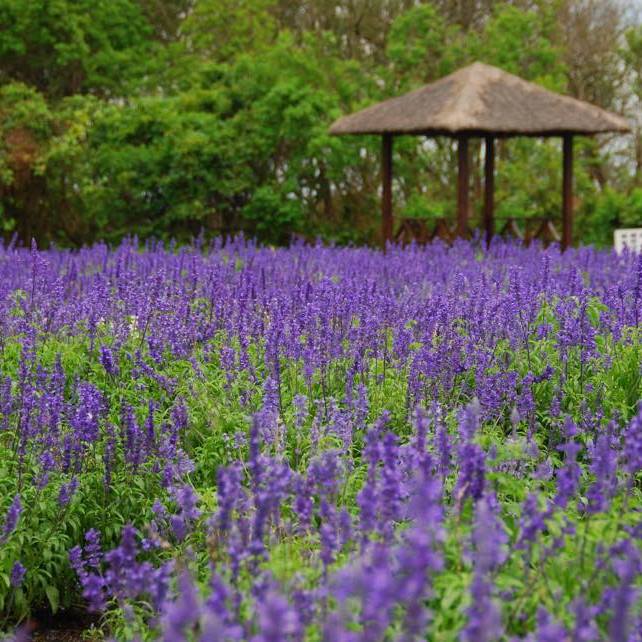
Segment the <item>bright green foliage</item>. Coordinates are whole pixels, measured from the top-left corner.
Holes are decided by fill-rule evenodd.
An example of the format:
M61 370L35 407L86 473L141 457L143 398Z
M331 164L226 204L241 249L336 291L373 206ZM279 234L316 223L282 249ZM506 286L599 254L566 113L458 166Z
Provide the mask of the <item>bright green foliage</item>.
M607 187L604 191L596 195L595 200L587 204L587 214L581 221L581 227L579 231L586 241L598 244L605 244L611 241L608 235L609 230L619 225L627 227L635 227L640 225L642 221L642 189L638 187L633 189L628 195Z
M243 56L232 66L204 66L188 89L170 97L145 97L123 105L107 105L98 112L86 143L90 151L84 170L85 207L98 234L112 240L126 234L187 236L198 232L201 227L221 226L225 230L242 229L274 242L284 241L292 231L306 233L307 215L330 189L330 181L340 178L348 160L339 151L350 147L350 142L328 137L327 114L340 114L336 96L329 90L326 72L305 52L292 52L292 41L286 37L263 58Z
M388 41L388 55L393 66L393 81L402 90L410 84L424 84L452 72L465 61L466 52L463 33L456 25L449 25L432 4L421 4L402 14L393 24Z
M278 24L270 12L274 4L273 0L198 0L181 26L181 36L188 50L218 61L230 61L243 54L252 53L259 53L268 49L274 42L278 33Z
M120 93L124 87L123 67L130 72L141 66L145 57L150 55L150 29L137 2L133 0L0 0L0 23L3 27L0 43L0 79L16 79L32 85L52 97L91 92L102 94Z
M504 6L499 9L486 25L477 42L473 42L471 48L481 60L529 80L537 82L554 91L564 91L566 87L560 47L553 42L554 13L549 9L543 9L539 11L522 11L513 6Z
M582 27L582 7L574 14L564 2L487 2L470 15L440 1L414 3L400 0L345 4L325 1L231 0L99 0L0 0L0 59L0 226L7 239L14 231L24 240L78 244L100 237L116 240L127 234L185 238L203 228L220 233L243 231L271 242L286 241L292 233L344 241L375 241L378 229L379 141L376 137L331 138L326 131L334 118L432 81L478 59L558 91L580 91L572 56L580 56L564 34L573 15ZM611 145L578 143L576 170L578 228L589 242L609 243L614 225L642 225L633 190L640 185L642 137L635 135L614 155ZM499 218L559 216L561 160L558 141L517 140L501 143L498 156L497 205ZM395 212L408 216L453 216L456 151L448 139L425 142L418 136L395 140ZM632 28L608 53L608 68L624 71L600 80L606 108L617 109L640 98L640 29ZM479 214L483 157L480 146L472 143L473 205ZM614 199L605 192L607 185L623 196Z

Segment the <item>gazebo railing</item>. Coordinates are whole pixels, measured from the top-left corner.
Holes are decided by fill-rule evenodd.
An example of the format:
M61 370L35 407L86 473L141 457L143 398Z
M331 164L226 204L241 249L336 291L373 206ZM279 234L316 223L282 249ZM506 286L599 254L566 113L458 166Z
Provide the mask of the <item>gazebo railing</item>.
M393 237L396 242L406 244L413 242L423 244L439 239L450 244L458 237L462 236L458 223L449 221L443 217L434 219L414 218L401 218ZM549 217L542 216L525 219L510 217L498 220L500 236L507 236L516 238L527 244L534 240L539 240L546 245L561 242L561 236L553 220ZM469 229L463 236L473 236Z
M514 217L510 217L506 218L503 227L500 228L500 234L506 236L513 236L528 243L534 240L541 240L544 244L557 243L561 242L562 236L556 226L554 221L549 217L542 216L538 217L530 217L526 219L518 219Z

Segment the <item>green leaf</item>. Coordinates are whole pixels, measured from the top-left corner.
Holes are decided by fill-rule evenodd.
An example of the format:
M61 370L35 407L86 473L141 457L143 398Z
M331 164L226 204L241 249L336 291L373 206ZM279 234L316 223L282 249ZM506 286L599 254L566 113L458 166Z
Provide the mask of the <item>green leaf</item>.
M45 592L50 605L51 609L54 614L58 611L60 601L59 600L59 591L57 587L53 585L47 585L45 588Z

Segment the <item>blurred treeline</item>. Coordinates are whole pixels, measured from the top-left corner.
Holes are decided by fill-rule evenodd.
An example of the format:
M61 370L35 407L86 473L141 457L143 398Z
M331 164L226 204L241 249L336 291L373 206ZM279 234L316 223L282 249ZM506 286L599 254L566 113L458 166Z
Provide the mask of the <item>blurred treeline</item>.
M185 238L201 231L244 232L277 243L294 234L345 241L376 241L379 216L379 138L329 137L328 126L336 117L433 80L477 59L636 119L642 95L642 27L627 2L618 0L431 0L13 0L0 0L0 221L3 236L75 245L101 238L113 241L127 235ZM642 136L639 126L631 136L578 139L576 182L578 231L584 242L609 243L614 225L642 225ZM497 199L498 217L556 215L560 207L561 162L559 141L514 139L499 145ZM411 216L453 215L455 153L451 141L406 137L395 141L395 214ZM480 195L482 174L478 147L473 146L473 197Z

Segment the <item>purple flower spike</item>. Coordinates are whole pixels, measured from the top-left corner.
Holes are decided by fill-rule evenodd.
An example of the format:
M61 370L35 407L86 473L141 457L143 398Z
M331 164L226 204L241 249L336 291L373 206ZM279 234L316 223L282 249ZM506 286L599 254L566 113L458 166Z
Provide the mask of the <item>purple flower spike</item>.
M6 542L10 535L14 532L17 527L22 510L21 500L19 495L15 495L14 498L5 515L4 522L2 529L2 533L0 536L0 543Z
M475 573L470 591L472 604L467 611L468 621L462 632L461 638L467 642L495 642L502 637L504 630L502 624L500 611L492 599L492 584L481 573Z
M101 346L100 351L100 362L103 367L107 373L112 376L117 376L119 371L117 366L115 362L113 351L109 347L105 346Z
M10 583L13 588L19 588L22 584L26 573L26 569L20 561L16 561L13 565L11 570L10 579Z
M168 605L162 619L164 634L162 639L166 642L187 642L189 630L194 627L201 617L201 605L196 588L191 578L187 572L183 572L179 578L177 599Z
M274 590L269 590L260 602L258 608L258 624L259 633L252 638L252 642L282 642L287 639L300 639L301 623L297 611L291 606L286 598Z

